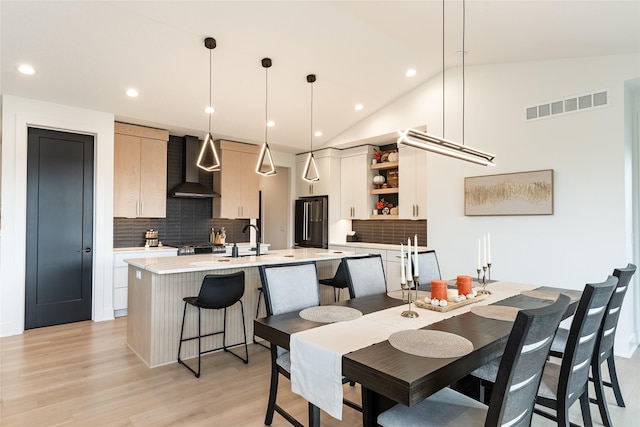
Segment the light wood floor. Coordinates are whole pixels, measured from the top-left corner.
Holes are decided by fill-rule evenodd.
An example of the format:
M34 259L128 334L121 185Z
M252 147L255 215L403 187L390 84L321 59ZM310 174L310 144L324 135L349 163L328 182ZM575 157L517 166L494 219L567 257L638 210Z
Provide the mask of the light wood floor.
M126 345L126 317L106 322L82 322L27 331L22 335L0 339L0 426L6 427L74 425L79 426L160 426L164 425L213 426L263 426L269 384L269 352L261 346L250 345L250 363L246 365L226 353L217 353L204 356L201 379L197 379L178 363L149 370ZM635 397L640 390L640 351L633 358L617 360L628 408L610 406L615 426L640 426L640 414ZM306 423L306 401L289 391L289 381L282 379L278 397L280 404ZM360 413L345 407L342 422L322 414L322 426L361 426ZM359 387L345 386L346 397L359 401ZM553 423L536 416L532 425L550 427ZM577 404L572 410L572 421L582 424ZM276 414L272 426L289 426L287 422ZM596 406L591 406L595 425L601 425Z

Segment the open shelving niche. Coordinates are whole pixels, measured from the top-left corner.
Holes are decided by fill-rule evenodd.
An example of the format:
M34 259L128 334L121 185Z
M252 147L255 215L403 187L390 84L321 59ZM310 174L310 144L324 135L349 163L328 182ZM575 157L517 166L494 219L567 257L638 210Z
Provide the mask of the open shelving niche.
M394 187L376 189L372 188L370 191L370 195L378 195L378 201L384 198L387 201L393 203L394 206L398 206L399 185ZM385 177L385 183L388 182L388 171L396 171L397 174L399 164L396 160L395 162L385 161L387 162L378 163L370 165L370 169L376 171ZM377 215L370 215L370 219L375 220L381 220L398 219L399 215L389 214L385 215L380 213ZM384 146L379 148L384 149Z

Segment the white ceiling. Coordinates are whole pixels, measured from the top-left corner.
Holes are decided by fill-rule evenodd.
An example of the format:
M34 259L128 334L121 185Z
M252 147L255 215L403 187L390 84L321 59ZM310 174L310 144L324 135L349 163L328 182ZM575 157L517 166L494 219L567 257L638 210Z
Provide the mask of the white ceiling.
M1 93L115 113L118 120L167 128L175 135L193 134L204 138L208 119L203 110L208 103L209 52L202 43L205 36L213 36L219 45L212 51L213 71L213 136L257 143L265 140L265 72L261 65L262 57L271 57L274 65L269 69L269 116L277 125L269 130L268 142L275 149L296 152L308 150L310 139L310 87L305 78L310 72L317 75L314 91L314 128L323 131L323 136L314 139L314 148L329 144L331 140L361 120L438 74L442 67L442 1L10 1L1 0ZM619 54L640 53L640 1L496 1L466 0L466 65ZM446 0L445 67L460 67L462 44L462 0ZM38 72L31 77L17 73L17 65L29 62ZM134 100L123 95L127 88L136 87L141 95ZM406 69L415 68L418 74L411 79L404 76ZM364 105L363 111L353 111L356 102Z

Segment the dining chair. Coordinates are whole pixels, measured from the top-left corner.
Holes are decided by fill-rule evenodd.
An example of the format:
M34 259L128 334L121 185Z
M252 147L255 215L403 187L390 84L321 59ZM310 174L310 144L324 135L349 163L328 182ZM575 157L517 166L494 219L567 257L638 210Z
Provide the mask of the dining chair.
M568 337L566 351L560 364L550 360L546 362L537 395L535 400L537 405L556 411L554 414L535 407L534 412L544 417L557 422L558 426L569 426L569 409L576 401L580 401L583 420L586 426L592 425L588 396L588 377L589 365L594 352L598 334L601 328L607 305L618 282L618 278L610 275L604 282L596 284L587 284L583 291L572 321ZM495 383L498 376L497 368L500 359L491 362L472 372L472 375L477 377L486 383Z
M570 302L570 297L561 294L551 305L540 308L519 311L510 332L498 370L498 379L488 406L449 388L444 388L411 408L400 403L379 415L376 420L381 427L433 426L530 426L532 417L534 401L541 378L541 373L556 330Z
M334 295L334 302L338 302L342 289L348 288L348 286L343 259L338 266L335 273L333 277L331 278L320 279L319 282L322 285L329 286L333 287Z
M372 254L354 258L343 258L348 287L349 287L350 298L354 298L359 297L387 292L386 281L381 255L377 254Z
M274 315L297 311L309 307L320 305L320 297L316 266L314 262L305 262L301 263L261 265L259 269L265 300L267 315ZM264 425L271 425L275 411L295 426L303 425L276 403L279 375L282 375L289 380L291 364L289 351L271 343L271 378L268 405Z
M441 280L441 275L437 256L435 250L428 250L426 251L418 252L418 265L419 269L418 290L431 291L431 280ZM415 271L415 262L414 264L413 271Z
M607 307L601 331L598 335L594 354L591 363L592 380L594 384L596 399L590 399L591 403L597 403L604 426L612 427L611 418L608 409L604 391L604 386L612 387L617 405L624 408L625 405L619 384L615 364L615 359L613 350L616 330L621 308L631 279L636 270L636 266L628 263L627 267L614 269L613 276L618 277L618 283ZM559 328L551 348L550 355L563 358L569 336L569 329ZM610 382L605 382L602 377L602 365L606 360L608 367Z
M248 353L246 331L244 316L244 307L241 299L244 294L245 284L245 277L244 270L236 273L215 275L209 274L204 277L198 296L183 297L184 306L177 361L194 374L196 378L200 378L201 366L201 355L222 349L248 364ZM244 343L226 344L227 309L239 302L240 304L240 313L242 321L244 336ZM209 333L203 335L201 329L201 313L202 309L211 310L224 310L222 330ZM181 351L183 342L189 341L198 339L198 364L197 371L190 367L181 358ZM198 309L197 335L192 337L184 338L184 330L186 313L188 304ZM202 351L201 344L202 338L222 334L222 346ZM233 347L244 344L245 354L244 358L228 349Z

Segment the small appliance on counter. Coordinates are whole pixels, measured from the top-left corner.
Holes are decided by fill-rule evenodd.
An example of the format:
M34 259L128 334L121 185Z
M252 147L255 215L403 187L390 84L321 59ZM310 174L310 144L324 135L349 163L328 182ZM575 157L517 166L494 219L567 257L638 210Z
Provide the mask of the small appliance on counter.
M346 238L346 242L357 242L358 240L358 236L357 236L355 231L350 231L349 233L348 231Z
M225 245L221 244L217 244L209 242L191 243L182 242L180 243L171 243L168 245L178 248L178 256L186 255L209 254L224 254L226 251Z
M159 242L158 231L156 230L150 229L145 232L145 247L157 247L159 246Z

